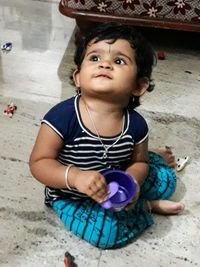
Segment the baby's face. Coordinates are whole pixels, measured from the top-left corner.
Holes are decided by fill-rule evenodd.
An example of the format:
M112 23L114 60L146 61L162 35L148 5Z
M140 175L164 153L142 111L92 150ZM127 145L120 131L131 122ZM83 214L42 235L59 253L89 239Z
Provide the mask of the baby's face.
M112 43L108 40L98 41L100 42L95 43L94 39L90 42L86 50L85 56L81 66L80 72L76 73L75 78L76 85L81 88L81 92L84 93L100 95L104 95L113 97L117 97L126 102L129 101L131 95L133 91L136 86L136 82L137 66L135 60L134 51L127 40L119 39Z

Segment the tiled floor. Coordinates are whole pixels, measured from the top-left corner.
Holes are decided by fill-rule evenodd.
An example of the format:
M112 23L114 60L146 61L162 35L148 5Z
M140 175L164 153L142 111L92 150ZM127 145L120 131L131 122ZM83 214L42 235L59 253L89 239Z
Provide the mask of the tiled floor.
M186 210L182 215L169 217L154 215L155 224L131 244L121 249L103 251L93 247L67 232L52 211L43 205L43 186L32 178L28 166L28 159L42 118L46 111L54 104L74 94L74 89L69 83L69 75L72 64L74 47L73 42L74 21L63 16L58 11L58 1L34 0L1 0L0 9L0 44L10 41L13 43L13 50L7 53L0 52L0 182L0 267L31 267L40 266L63 267L63 257L66 250L75 256L78 267L109 267L146 266L150 267L187 266L200 266L200 169L200 44L200 38L199 34L159 31L148 30L147 34L154 44L156 49L165 50L167 60L159 61L154 73L157 88L151 93L144 96L140 110L148 120L151 131L150 136L151 146L172 145L177 156L190 155L190 162L183 171L177 174L177 189L172 199L181 200L186 204ZM3 115L3 111L9 101L14 101L18 108L12 119ZM163 35L163 42L159 34Z

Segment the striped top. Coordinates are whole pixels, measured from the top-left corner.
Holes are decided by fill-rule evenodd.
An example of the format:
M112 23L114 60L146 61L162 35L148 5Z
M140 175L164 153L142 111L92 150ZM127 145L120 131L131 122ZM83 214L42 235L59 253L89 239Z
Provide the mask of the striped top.
M79 109L79 103L80 95L77 95L54 106L43 118L42 123L46 123L50 127L58 134L63 141L63 147L59 153L58 160L61 164L66 165L71 164L83 170L95 170L100 172L109 169L121 169L129 163L131 159L133 151L135 145L144 141L148 135L148 127L143 117L135 111L125 110L125 119L124 128L119 135L108 137L100 137L104 145L107 147L111 146L108 150L106 159L103 156L105 150L98 136L85 127L82 121ZM71 191L67 189L62 189L52 188L45 186L45 202L47 205L50 201L63 198L86 198L88 196L75 190Z

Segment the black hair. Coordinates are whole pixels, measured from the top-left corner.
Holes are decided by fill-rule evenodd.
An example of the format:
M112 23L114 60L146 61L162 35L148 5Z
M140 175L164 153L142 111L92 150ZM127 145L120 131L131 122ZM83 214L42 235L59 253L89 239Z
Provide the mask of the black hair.
M94 39L96 43L103 40L110 40L112 44L118 39L124 39L128 41L135 52L135 59L137 67L137 74L136 79L138 80L141 78L145 77L149 80L149 84L148 91L152 91L154 87L151 77L153 65L156 63L156 58L155 53L150 43L140 34L131 26L114 23L104 23L100 24L89 32L86 36L84 36L81 42L77 46L74 58L74 61L77 67L78 71L80 71L82 62L83 62L88 44ZM139 97L137 96L132 98L131 98L129 103L129 107L134 108L140 105Z

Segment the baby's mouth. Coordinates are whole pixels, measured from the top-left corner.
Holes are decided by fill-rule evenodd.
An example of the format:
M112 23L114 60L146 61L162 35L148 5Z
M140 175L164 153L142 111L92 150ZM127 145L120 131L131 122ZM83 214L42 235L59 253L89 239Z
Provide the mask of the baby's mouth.
M95 75L95 78L101 78L102 77L103 78L112 79L111 75L102 73Z

